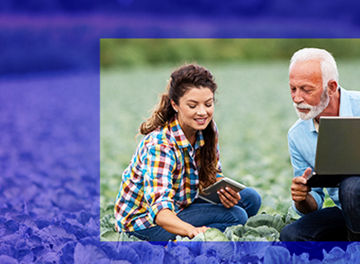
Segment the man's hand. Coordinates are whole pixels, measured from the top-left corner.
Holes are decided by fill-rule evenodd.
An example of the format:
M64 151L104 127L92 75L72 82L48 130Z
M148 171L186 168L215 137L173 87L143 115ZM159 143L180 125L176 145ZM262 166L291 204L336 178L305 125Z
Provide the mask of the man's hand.
M239 193L228 187L225 187L225 189L221 189L217 192L221 202L226 208L231 208L237 204L241 198Z
M311 168L307 168L302 176L297 177L293 178L291 186L291 193L293 201L298 202L296 203L300 202L305 201L311 189L310 187L306 185L308 176L310 175L312 171Z

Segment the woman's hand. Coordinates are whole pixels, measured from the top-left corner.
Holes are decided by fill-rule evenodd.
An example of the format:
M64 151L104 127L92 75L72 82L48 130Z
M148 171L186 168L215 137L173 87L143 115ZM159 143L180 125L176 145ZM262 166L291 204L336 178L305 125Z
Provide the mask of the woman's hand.
M205 226L199 227L195 227L193 226L188 229L187 236L190 238L192 238L201 233L203 233L210 228Z
M205 232L205 231L210 228L205 226L199 227L195 227L192 225L186 222L181 220L174 212L166 208L165 208L161 210L160 211L155 218L156 224L160 226L169 232L175 234L182 236L187 236L190 238L192 238L198 234L201 233Z
M225 187L225 189L221 189L217 192L221 202L226 208L231 208L237 204L241 198L239 193L235 191L229 187Z

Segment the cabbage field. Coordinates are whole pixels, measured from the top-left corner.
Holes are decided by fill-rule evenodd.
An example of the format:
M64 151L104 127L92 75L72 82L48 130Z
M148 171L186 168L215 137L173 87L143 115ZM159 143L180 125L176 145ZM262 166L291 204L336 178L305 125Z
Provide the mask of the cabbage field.
M256 189L262 197L262 205L258 214L245 225L229 228L223 234L218 234L217 230L210 230L201 236L194 238L194 240L250 241L278 241L279 232L284 225L294 220L298 216L291 210L290 186L292 175L292 170L287 148L287 131L297 118L291 102L288 85L287 61L276 61L272 62L260 62L204 65L212 71L219 86L216 96L215 119L219 130L220 140L220 155L224 175ZM151 109L158 102L158 95L164 91L166 83L174 65L149 68L114 68L101 71L101 181L101 239L106 240L136 240L114 232L113 204L121 181L121 174L128 164L142 136L136 136L139 125L150 113ZM355 78L357 61L352 61L339 62L340 84L347 89L356 89ZM326 202L327 207L333 203L328 198ZM189 240L179 236L176 240ZM213 236L214 231L217 235Z

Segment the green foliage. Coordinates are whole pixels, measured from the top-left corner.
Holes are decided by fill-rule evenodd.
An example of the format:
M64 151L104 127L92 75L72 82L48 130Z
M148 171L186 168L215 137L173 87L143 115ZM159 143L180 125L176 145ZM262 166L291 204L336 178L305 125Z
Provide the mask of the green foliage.
M223 233L219 230L215 228L211 228L206 231L207 232L201 233L199 234L192 239L187 238L189 237L184 237L178 236L176 237L176 241L184 241L182 242L191 241L220 241L224 242L229 241L228 237Z
M215 228L211 228L204 233L204 237L205 241L229 241L225 235L219 230Z
M204 233L198 235L192 239L177 236L176 240L179 241L279 241L280 232L285 225L289 224L295 220L290 213L282 215L277 214L273 215L262 213L249 218L248 222L244 225L231 226L226 229L224 233L221 232L217 229L213 228L208 230Z
M272 216L265 214L259 214L250 218L246 224L247 226L257 228L255 227L263 226L267 226L273 228L279 232L280 232L283 227L285 226L285 222L283 221L283 217L278 214Z
M279 233L284 226L295 220L288 214L282 216L278 214L270 215L263 213L252 217L248 221L245 225L232 226L227 228L224 233L215 228L208 229L205 233L200 233L192 239L185 237L177 236L175 240L184 242L189 241L241 241L279 241ZM106 241L140 241L135 237L130 237L124 233L117 233L113 227L113 216L106 215L101 218L101 240Z
M332 207L336 205L334 203L329 196L327 196L324 201L324 202L323 206L326 207Z
M105 67L116 66L121 66L125 67L134 66L170 64L178 64L185 61L190 62L195 61L203 63L225 63L243 61L266 60L270 61L277 60L288 60L295 51L304 47L316 47L328 49L337 59L346 58L353 58L360 55L359 47L360 43L360 39L258 39L101 39L101 66Z

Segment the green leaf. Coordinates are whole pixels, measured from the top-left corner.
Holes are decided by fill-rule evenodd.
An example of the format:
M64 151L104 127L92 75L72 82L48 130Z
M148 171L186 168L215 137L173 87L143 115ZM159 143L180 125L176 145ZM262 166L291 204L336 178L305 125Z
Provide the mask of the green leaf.
M104 231L106 232L102 233L100 237L101 241L119 241L120 239L120 233L114 231L108 230L110 231Z
M218 229L214 228L209 228L204 234L205 241L229 241L227 237Z
M268 226L273 228L279 232L281 231L281 230L285 225L284 221L282 220L282 216L278 215L280 214L272 215L263 214L259 214L250 218L246 224L247 226L251 227Z

